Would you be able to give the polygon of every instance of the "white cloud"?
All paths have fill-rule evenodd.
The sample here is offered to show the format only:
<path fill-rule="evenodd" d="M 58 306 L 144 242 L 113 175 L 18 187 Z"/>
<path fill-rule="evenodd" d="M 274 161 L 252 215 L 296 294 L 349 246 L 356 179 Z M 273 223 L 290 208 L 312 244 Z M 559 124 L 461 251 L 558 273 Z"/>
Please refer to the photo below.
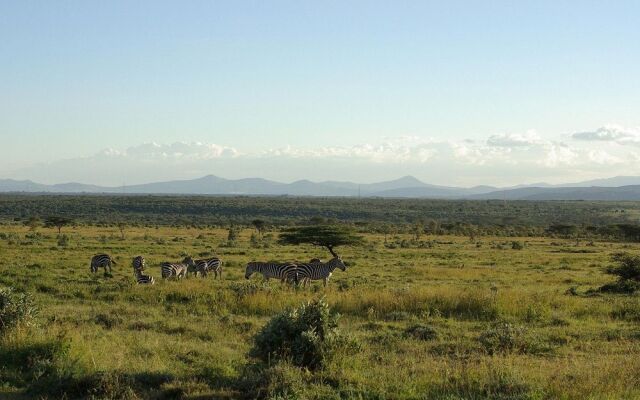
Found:
<path fill-rule="evenodd" d="M 504 134 L 494 135 L 490 136 L 487 140 L 487 145 L 497 147 L 524 147 L 538 145 L 545 143 L 536 132 L 537 131 L 531 130 L 523 134 L 516 133 L 514 134 Z"/>
<path fill-rule="evenodd" d="M 115 185 L 190 178 L 211 174 L 232 178 L 257 177 L 286 181 L 306 178 L 316 180 L 335 179 L 368 182 L 390 179 L 405 175 L 414 175 L 426 181 L 441 184 L 513 184 L 536 181 L 564 182 L 575 181 L 576 177 L 593 178 L 616 175 L 640 174 L 640 150 L 618 145 L 634 139 L 633 130 L 612 128 L 606 133 L 599 133 L 600 137 L 612 137 L 616 140 L 572 140 L 568 144 L 543 138 L 534 131 L 495 135 L 476 140 L 436 140 L 412 136 L 388 137 L 380 142 L 364 143 L 350 146 L 302 147 L 288 146 L 251 152 L 247 152 L 225 145 L 195 142 L 179 142 L 170 144 L 146 143 L 125 149 L 108 148 L 92 156 L 37 165 L 15 171 L 4 176 L 48 183 L 71 181 Z"/>
<path fill-rule="evenodd" d="M 416 162 L 423 163 L 428 161 L 438 154 L 437 143 L 429 141 L 420 141 L 415 138 L 410 138 L 407 143 L 406 137 L 395 140 L 388 140 L 380 144 L 364 144 L 347 147 L 343 146 L 334 146 L 306 149 L 287 146 L 279 148 L 267 150 L 256 155 L 259 157 L 279 157 L 327 159 L 335 158 L 368 160 L 369 161 L 379 163 L 395 163 Z"/>
<path fill-rule="evenodd" d="M 625 161 L 619 157 L 613 155 L 603 150 L 595 149 L 597 150 L 589 150 L 588 155 L 589 160 L 597 164 L 604 165 L 610 165 L 619 164 Z"/>
<path fill-rule="evenodd" d="M 584 141 L 597 141 L 614 142 L 623 145 L 629 144 L 636 145 L 640 145 L 640 128 L 628 128 L 617 125 L 606 125 L 593 131 L 577 132 L 570 135 L 574 139 Z"/>
<path fill-rule="evenodd" d="M 110 157 L 116 157 L 121 158 L 125 157 L 140 160 L 164 160 L 169 159 L 178 161 L 181 160 L 203 160 L 227 157 L 235 157 L 240 154 L 235 148 L 217 145 L 218 144 L 206 144 L 198 142 L 186 143 L 188 142 L 177 142 L 170 144 L 145 143 L 137 146 L 128 148 L 122 151 L 110 148 L 102 151 L 99 155 Z"/>
<path fill-rule="evenodd" d="M 578 152 L 574 151 L 565 144 L 561 143 L 551 143 L 545 146 L 545 158 L 538 162 L 546 167 L 553 168 L 560 166 L 574 165 L 577 163 L 579 156 Z"/>

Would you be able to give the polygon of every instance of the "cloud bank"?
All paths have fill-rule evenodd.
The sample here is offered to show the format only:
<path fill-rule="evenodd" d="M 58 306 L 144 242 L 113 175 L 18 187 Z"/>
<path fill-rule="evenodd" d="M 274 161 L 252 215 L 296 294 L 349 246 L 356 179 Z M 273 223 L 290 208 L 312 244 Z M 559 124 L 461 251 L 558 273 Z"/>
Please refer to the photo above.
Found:
<path fill-rule="evenodd" d="M 629 175 L 640 174 L 640 152 L 635 147 L 640 144 L 640 130 L 608 124 L 592 131 L 571 133 L 564 141 L 547 139 L 533 130 L 520 133 L 502 133 L 490 135 L 485 140 L 437 140 L 412 136 L 386 138 L 376 143 L 366 143 L 349 146 L 333 146 L 309 148 L 286 146 L 247 152 L 235 147 L 212 143 L 182 142 L 168 144 L 146 143 L 124 149 L 109 148 L 87 157 L 36 165 L 16 171 L 6 171 L 2 174 L 7 178 L 28 179 L 45 183 L 55 183 L 73 181 L 106 185 L 132 184 L 177 179 L 189 179 L 209 174 L 230 178 L 260 177 L 282 181 L 291 181 L 299 179 L 324 180 L 348 180 L 368 182 L 392 179 L 405 175 L 413 175 L 424 181 L 439 184 L 472 186 L 479 184 L 504 185 L 544 181 L 558 183 L 617 175 Z"/>

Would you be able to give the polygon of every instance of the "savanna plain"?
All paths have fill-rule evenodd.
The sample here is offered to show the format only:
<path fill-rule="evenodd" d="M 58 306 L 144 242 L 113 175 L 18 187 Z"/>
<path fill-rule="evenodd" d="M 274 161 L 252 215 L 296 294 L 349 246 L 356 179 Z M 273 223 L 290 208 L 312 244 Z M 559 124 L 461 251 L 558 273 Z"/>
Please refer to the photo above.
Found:
<path fill-rule="evenodd" d="M 383 229 L 373 229 L 376 217 L 330 215 L 331 223 L 350 225 L 364 240 L 360 245 L 336 248 L 347 265 L 346 271 L 335 270 L 327 287 L 317 280 L 308 287 L 283 284 L 276 280 L 265 281 L 257 274 L 246 280 L 244 267 L 248 261 L 288 261 L 332 258 L 326 249 L 311 245 L 283 245 L 278 242 L 280 231 L 288 226 L 318 223 L 313 211 L 292 221 L 274 223 L 261 212 L 266 228 L 258 232 L 244 215 L 234 223 L 232 215 L 215 224 L 215 210 L 209 216 L 213 222 L 198 224 L 199 217 L 188 216 L 189 222 L 161 223 L 162 215 L 145 220 L 137 209 L 135 218 L 119 209 L 101 214 L 102 223 L 90 220 L 91 211 L 75 215 L 72 210 L 52 209 L 75 220 L 61 229 L 24 225 L 29 215 L 53 211 L 17 208 L 18 200 L 5 207 L 0 233 L 0 286 L 7 296 L 27 295 L 31 306 L 27 321 L 3 332 L 0 338 L 0 399 L 77 399 L 197 399 L 220 398 L 334 399 L 640 399 L 640 297 L 636 294 L 602 292 L 598 288 L 616 279 L 604 271 L 616 252 L 638 253 L 638 242 L 595 235 L 589 237 L 571 229 L 561 232 L 514 230 L 484 230 L 491 218 L 465 233 L 424 229 L 415 231 L 413 214 L 398 228 L 392 219 Z M 307 309 L 324 318 L 331 315 L 331 329 L 340 339 L 333 348 L 322 350 L 322 362 L 310 369 L 295 362 L 294 348 L 290 357 L 259 357 L 265 327 L 275 319 L 304 314 Z M 179 261 L 188 255 L 199 259 L 218 255 L 224 262 L 222 278 L 189 276 L 179 280 L 161 280 L 159 264 L 164 261 Z M 89 263 L 93 254 L 108 253 L 117 261 L 110 276 L 90 273 Z M 139 254 L 146 258 L 146 273 L 155 277 L 155 285 L 136 285 L 130 260 Z M 445 223 L 461 213 L 455 208 L 440 214 L 436 223 Z M 605 206 L 592 216 L 605 224 L 612 212 Z M 534 207 L 559 207 L 571 214 L 571 204 L 538 204 Z M 630 204 L 627 213 L 634 221 L 637 204 Z M 388 200 L 385 207 L 413 207 Z M 536 219 L 537 208 L 527 216 L 527 223 Z M 424 200 L 425 209 L 436 206 Z"/>

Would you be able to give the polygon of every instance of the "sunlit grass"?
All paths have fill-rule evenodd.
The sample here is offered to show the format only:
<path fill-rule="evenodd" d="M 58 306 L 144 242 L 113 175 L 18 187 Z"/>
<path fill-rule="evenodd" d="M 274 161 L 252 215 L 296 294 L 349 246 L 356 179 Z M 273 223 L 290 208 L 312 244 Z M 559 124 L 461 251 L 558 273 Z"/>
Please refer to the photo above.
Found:
<path fill-rule="evenodd" d="M 242 230 L 237 247 L 222 247 L 227 231 L 174 228 L 127 228 L 124 241 L 116 228 L 76 227 L 63 230 L 70 237 L 68 247 L 58 247 L 55 232 L 43 228 L 40 240 L 27 244 L 25 227 L 4 225 L 0 231 L 17 234 L 18 242 L 0 241 L 0 283 L 32 292 L 40 310 L 37 328 L 2 339 L 3 349 L 27 351 L 37 344 L 59 339 L 69 344 L 68 353 L 53 365 L 76 379 L 92 379 L 96 385 L 145 398 L 176 395 L 238 398 L 246 394 L 268 396 L 289 387 L 291 396 L 302 398 L 418 398 L 611 399 L 640 397 L 638 379 L 640 368 L 639 298 L 634 296 L 587 294 L 587 290 L 612 280 L 602 271 L 612 253 L 621 249 L 636 252 L 636 246 L 599 242 L 588 248 L 569 239 L 479 237 L 473 242 L 467 237 L 430 237 L 436 244 L 431 248 L 385 248 L 382 235 L 367 235 L 365 248 L 342 248 L 340 253 L 350 265 L 346 272 L 336 271 L 326 289 L 319 282 L 306 289 L 286 287 L 275 281 L 264 284 L 257 276 L 248 281 L 244 277 L 244 265 L 251 260 L 306 260 L 316 257 L 329 259 L 328 253 L 310 246 L 253 248 L 249 246 L 250 229 Z M 271 366 L 259 378 L 252 375 L 253 360 L 247 355 L 254 335 L 275 313 L 321 296 L 342 316 L 340 329 L 361 343 L 360 353 L 335 359 L 323 370 L 310 375 L 286 363 Z M 178 261 L 185 255 L 218 254 L 225 262 L 223 280 L 191 278 L 176 282 L 161 281 L 159 265 L 162 261 Z M 523 331 L 524 347 L 490 356 L 478 338 L 496 323 L 507 323 Z M 89 274 L 89 258 L 96 252 L 112 253 L 118 263 L 111 278 Z M 147 271 L 159 281 L 152 288 L 134 285 L 130 259 L 138 254 L 147 257 Z M 430 327 L 436 335 L 423 338 L 406 334 L 411 326 Z M 18 393 L 29 384 L 9 379 L 0 393 Z M 522 251 L 497 244 L 521 241 Z"/>

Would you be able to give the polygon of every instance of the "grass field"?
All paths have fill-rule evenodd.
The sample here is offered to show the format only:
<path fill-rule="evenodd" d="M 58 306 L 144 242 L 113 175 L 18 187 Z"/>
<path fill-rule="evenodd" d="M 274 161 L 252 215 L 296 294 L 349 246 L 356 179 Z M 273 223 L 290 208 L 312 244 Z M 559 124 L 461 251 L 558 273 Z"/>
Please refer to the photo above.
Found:
<path fill-rule="evenodd" d="M 59 246 L 56 231 L 40 228 L 38 236 L 19 225 L 0 226 L 0 284 L 31 292 L 39 309 L 36 326 L 22 329 L 1 338 L 5 366 L 0 365 L 0 399 L 79 397 L 110 398 L 238 398 L 485 399 L 640 399 L 640 297 L 586 292 L 613 279 L 602 272 L 614 251 L 638 252 L 638 245 L 539 238 L 429 236 L 424 248 L 387 248 L 383 236 L 367 235 L 364 247 L 338 249 L 349 265 L 346 272 L 336 270 L 326 290 L 319 282 L 306 289 L 281 287 L 278 282 L 263 283 L 257 275 L 246 282 L 243 267 L 248 261 L 329 259 L 329 254 L 319 247 L 267 245 L 261 249 L 250 246 L 250 229 L 243 230 L 235 247 L 223 247 L 228 231 L 178 228 L 126 228 L 124 241 L 116 228 L 79 227 L 63 229 L 69 242 Z M 248 355 L 255 335 L 275 313 L 323 296 L 340 317 L 339 329 L 358 344 L 359 351 L 335 356 L 324 369 L 312 373 L 285 362 L 262 365 Z M 186 254 L 196 257 L 218 255 L 225 261 L 223 280 L 192 278 L 173 283 L 160 280 L 159 262 L 181 260 Z M 111 279 L 89 273 L 89 257 L 103 251 L 115 256 L 118 263 Z M 153 286 L 135 286 L 130 258 L 144 254 L 148 272 L 159 281 Z"/>

